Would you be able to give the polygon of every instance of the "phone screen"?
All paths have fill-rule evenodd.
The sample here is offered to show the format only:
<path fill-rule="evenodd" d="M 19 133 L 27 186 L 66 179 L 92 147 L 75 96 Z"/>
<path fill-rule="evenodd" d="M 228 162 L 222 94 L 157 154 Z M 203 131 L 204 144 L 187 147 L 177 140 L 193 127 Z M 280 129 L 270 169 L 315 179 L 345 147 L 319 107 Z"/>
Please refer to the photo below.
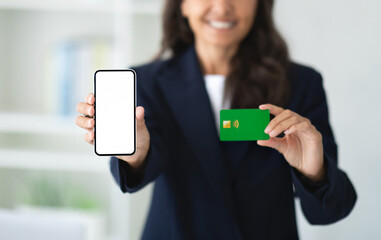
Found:
<path fill-rule="evenodd" d="M 135 153 L 136 145 L 136 128 L 135 111 L 136 99 L 135 95 L 136 91 L 135 87 L 136 77 L 136 73 L 132 70 L 97 70 L 94 75 L 94 90 L 95 102 L 94 106 L 95 110 L 95 124 L 94 129 L 95 137 L 94 148 L 97 155 L 103 156 L 126 155 L 131 155 Z"/>

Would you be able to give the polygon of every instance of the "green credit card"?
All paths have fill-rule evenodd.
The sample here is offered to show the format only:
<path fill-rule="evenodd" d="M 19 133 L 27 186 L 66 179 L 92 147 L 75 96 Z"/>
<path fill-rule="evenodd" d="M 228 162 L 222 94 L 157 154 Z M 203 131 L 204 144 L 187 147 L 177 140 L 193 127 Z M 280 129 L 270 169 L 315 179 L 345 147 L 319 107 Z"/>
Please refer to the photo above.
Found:
<path fill-rule="evenodd" d="M 246 141 L 263 140 L 267 140 L 270 138 L 269 135 L 264 132 L 265 129 L 269 123 L 270 119 L 270 115 L 269 110 L 251 109 L 231 109 L 227 110 L 220 110 L 220 141 Z"/>

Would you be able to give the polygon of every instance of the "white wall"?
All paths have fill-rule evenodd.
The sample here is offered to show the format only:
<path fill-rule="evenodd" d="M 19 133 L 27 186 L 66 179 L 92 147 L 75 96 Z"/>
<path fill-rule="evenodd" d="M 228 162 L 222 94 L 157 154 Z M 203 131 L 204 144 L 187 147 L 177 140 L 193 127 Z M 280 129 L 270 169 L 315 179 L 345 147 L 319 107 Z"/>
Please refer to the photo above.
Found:
<path fill-rule="evenodd" d="M 43 113 L 46 99 L 44 99 L 46 93 L 45 75 L 44 71 L 47 57 L 54 45 L 61 40 L 65 40 L 80 36 L 98 35 L 107 36 L 111 38 L 113 33 L 109 26 L 112 25 L 112 15 L 109 13 L 66 12 L 54 11 L 56 12 L 43 11 L 1 10 L 0 11 L 0 21 L 4 20 L 0 25 L 0 36 L 5 40 L 0 40 L 1 50 L 0 63 L 4 60 L 4 66 L 0 67 L 0 81 L 5 83 L 4 98 L 8 101 L 0 103 L 1 110 L 38 113 Z"/>
<path fill-rule="evenodd" d="M 381 166 L 381 149 L 379 145 L 381 108 L 381 96 L 379 92 L 381 88 L 381 53 L 380 49 L 381 37 L 381 1 L 373 0 L 360 1 L 346 0 L 324 0 L 316 1 L 294 0 L 277 0 L 276 4 L 275 13 L 277 25 L 288 42 L 293 60 L 313 67 L 322 73 L 330 110 L 330 118 L 339 147 L 339 166 L 348 174 L 356 189 L 358 196 L 358 201 L 354 210 L 349 217 L 337 223 L 327 226 L 311 226 L 307 222 L 298 207 L 299 232 L 302 239 L 381 239 L 381 187 L 379 174 Z"/>
<path fill-rule="evenodd" d="M 6 29 L 6 25 L 8 17 L 7 15 L 0 12 L 0 74 L 3 76 L 7 76 L 9 65 L 7 60 L 5 56 L 9 55 L 8 54 L 8 50 L 7 47 L 9 44 L 9 38 L 4 29 Z M 3 77 L 0 77 L 0 109 L 3 109 L 6 104 L 5 102 L 7 95 L 6 88 L 7 90 L 7 83 Z"/>

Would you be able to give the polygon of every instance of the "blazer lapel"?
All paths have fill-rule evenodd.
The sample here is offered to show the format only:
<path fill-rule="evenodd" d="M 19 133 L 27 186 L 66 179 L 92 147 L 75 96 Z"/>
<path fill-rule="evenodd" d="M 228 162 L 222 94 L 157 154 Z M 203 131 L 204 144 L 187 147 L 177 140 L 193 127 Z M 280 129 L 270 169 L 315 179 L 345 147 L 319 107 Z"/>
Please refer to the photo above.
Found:
<path fill-rule="evenodd" d="M 175 60 L 172 67 L 165 69 L 160 73 L 158 73 L 158 84 L 180 127 L 195 153 L 202 169 L 212 188 L 218 190 L 221 194 L 226 168 L 225 163 L 223 160 L 221 145 L 216 130 L 214 119 L 207 92 L 203 82 L 203 78 L 193 47 L 184 53 L 181 57 Z"/>
<path fill-rule="evenodd" d="M 251 142 L 227 142 L 221 143 L 218 135 L 216 131 L 215 117 L 212 111 L 211 105 L 194 47 L 192 47 L 174 61 L 170 68 L 163 69 L 157 74 L 158 84 L 180 127 L 195 153 L 202 169 L 212 188 L 216 190 L 219 194 L 226 194 L 226 190 L 229 184 L 229 175 L 234 175 L 236 171 L 228 172 L 227 157 L 231 157 L 230 161 L 235 161 L 237 167 L 245 155 Z M 229 155 L 224 154 L 224 150 L 228 151 Z"/>

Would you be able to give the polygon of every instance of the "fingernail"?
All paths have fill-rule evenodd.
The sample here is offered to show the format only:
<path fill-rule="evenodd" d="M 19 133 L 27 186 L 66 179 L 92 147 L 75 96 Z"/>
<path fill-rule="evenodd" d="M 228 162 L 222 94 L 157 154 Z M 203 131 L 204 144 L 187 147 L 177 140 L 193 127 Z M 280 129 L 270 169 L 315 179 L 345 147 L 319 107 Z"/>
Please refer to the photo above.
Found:
<path fill-rule="evenodd" d="M 268 134 L 270 129 L 268 128 L 270 127 L 265 127 L 267 128 L 263 131 Z"/>
<path fill-rule="evenodd" d="M 270 137 L 274 137 L 275 135 L 275 133 L 276 132 L 272 131 L 269 133 Z"/>

